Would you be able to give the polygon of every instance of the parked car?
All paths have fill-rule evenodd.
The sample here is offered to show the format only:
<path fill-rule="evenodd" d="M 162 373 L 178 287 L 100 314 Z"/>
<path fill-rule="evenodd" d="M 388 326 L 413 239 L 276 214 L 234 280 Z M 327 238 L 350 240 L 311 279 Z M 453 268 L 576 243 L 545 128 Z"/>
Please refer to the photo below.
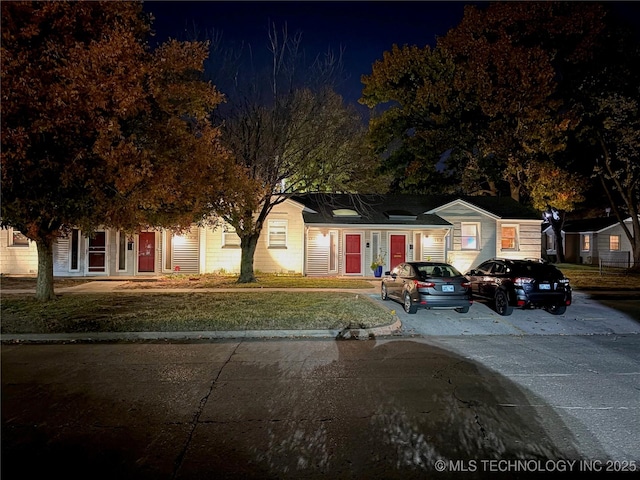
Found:
<path fill-rule="evenodd" d="M 568 280 L 558 268 L 551 264 L 530 260 L 519 260 L 495 258 L 484 262 L 466 274 L 470 282 L 474 297 L 484 298 L 494 302 L 496 313 L 506 316 L 511 314 L 514 308 L 543 308 L 552 314 L 559 315 L 565 313 L 567 306 L 571 305 L 572 297 L 572 291 Z"/>
<path fill-rule="evenodd" d="M 382 300 L 392 299 L 401 302 L 406 313 L 415 314 L 418 308 L 453 308 L 460 313 L 467 313 L 473 302 L 469 282 L 459 271 L 449 264 L 434 262 L 409 262 L 400 264 L 391 271 L 387 271 L 381 282 L 381 296 Z"/>

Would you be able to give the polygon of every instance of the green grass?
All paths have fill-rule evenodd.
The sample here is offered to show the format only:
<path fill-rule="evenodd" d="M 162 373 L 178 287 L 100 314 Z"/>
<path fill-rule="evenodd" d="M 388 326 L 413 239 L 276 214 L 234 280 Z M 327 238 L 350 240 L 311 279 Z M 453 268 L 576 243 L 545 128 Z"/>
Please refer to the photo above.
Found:
<path fill-rule="evenodd" d="M 617 273 L 606 272 L 601 275 L 597 266 L 587 265 L 580 265 L 564 263 L 555 265 L 569 278 L 572 287 L 581 290 L 640 290 L 640 274 L 621 270 Z"/>
<path fill-rule="evenodd" d="M 238 292 L 233 293 L 217 292 L 207 292 L 182 294 L 174 293 L 66 294 L 52 302 L 39 303 L 30 295 L 9 295 L 2 298 L 2 333 L 55 333 L 181 331 L 207 331 L 273 329 L 322 329 L 367 328 L 391 323 L 393 319 L 389 312 L 376 304 L 366 295 L 353 293 L 293 292 Z"/>

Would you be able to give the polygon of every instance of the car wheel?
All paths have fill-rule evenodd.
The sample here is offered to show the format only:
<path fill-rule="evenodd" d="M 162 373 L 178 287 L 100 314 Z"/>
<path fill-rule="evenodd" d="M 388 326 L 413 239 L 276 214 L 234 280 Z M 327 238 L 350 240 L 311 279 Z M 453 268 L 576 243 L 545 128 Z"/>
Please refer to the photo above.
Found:
<path fill-rule="evenodd" d="M 564 305 L 555 305 L 554 306 L 546 307 L 548 308 L 546 310 L 550 313 L 554 315 L 561 315 L 565 313 L 566 311 L 566 306 Z"/>
<path fill-rule="evenodd" d="M 387 288 L 385 284 L 382 284 L 381 289 L 381 298 L 384 302 L 385 301 L 389 299 L 387 291 Z"/>
<path fill-rule="evenodd" d="M 461 307 L 455 308 L 455 311 L 459 313 L 468 313 L 470 307 L 468 306 L 464 306 L 466 307 Z"/>
<path fill-rule="evenodd" d="M 513 311 L 513 307 L 509 305 L 507 293 L 502 290 L 497 290 L 495 297 L 495 309 L 498 314 L 503 316 L 507 316 L 511 315 Z"/>
<path fill-rule="evenodd" d="M 403 307 L 406 313 L 411 314 L 415 314 L 417 311 L 417 306 L 413 305 L 409 293 L 407 292 L 404 297 Z"/>

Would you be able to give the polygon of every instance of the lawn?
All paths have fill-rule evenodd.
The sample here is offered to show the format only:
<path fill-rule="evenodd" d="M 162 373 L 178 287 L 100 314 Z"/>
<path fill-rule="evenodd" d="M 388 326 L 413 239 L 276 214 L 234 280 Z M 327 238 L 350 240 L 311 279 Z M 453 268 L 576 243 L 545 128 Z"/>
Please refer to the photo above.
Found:
<path fill-rule="evenodd" d="M 370 289 L 376 286 L 376 282 L 360 279 L 302 277 L 293 275 L 258 275 L 258 283 L 238 284 L 235 276 L 207 274 L 203 275 L 171 275 L 151 279 L 130 281 L 116 293 L 59 293 L 56 301 L 40 304 L 29 294 L 9 294 L 1 296 L 2 333 L 78 333 L 139 331 L 144 332 L 253 330 L 286 329 L 323 329 L 366 328 L 390 324 L 394 319 L 389 311 L 377 305 L 365 294 L 348 291 L 355 289 Z M 559 267 L 577 290 L 613 290 L 640 291 L 640 274 L 600 274 L 597 267 L 561 263 Z M 35 278 L 2 277 L 0 285 L 5 292 L 19 288 L 35 288 Z M 55 289 L 73 286 L 95 279 L 55 279 Z M 246 291 L 245 288 L 310 288 L 307 292 L 291 291 Z M 143 291 L 151 289 L 190 288 L 192 293 L 163 293 Z M 231 292 L 201 291 L 205 288 L 232 288 L 238 290 Z M 312 291 L 321 288 L 331 288 L 343 290 L 339 292 Z"/>
<path fill-rule="evenodd" d="M 601 275 L 597 266 L 569 264 L 565 263 L 556 265 L 569 279 L 573 288 L 579 290 L 622 290 L 626 291 L 633 290 L 637 291 L 640 290 L 640 274 L 633 273 L 620 269 L 616 271 L 606 271 Z"/>
<path fill-rule="evenodd" d="M 209 331 L 271 329 L 326 329 L 363 328 L 391 324 L 394 319 L 389 311 L 377 305 L 366 295 L 356 293 L 326 292 L 240 292 L 148 293 L 63 294 L 55 301 L 44 304 L 38 302 L 30 295 L 8 295 L 2 297 L 2 333 L 63 333 L 148 331 Z"/>

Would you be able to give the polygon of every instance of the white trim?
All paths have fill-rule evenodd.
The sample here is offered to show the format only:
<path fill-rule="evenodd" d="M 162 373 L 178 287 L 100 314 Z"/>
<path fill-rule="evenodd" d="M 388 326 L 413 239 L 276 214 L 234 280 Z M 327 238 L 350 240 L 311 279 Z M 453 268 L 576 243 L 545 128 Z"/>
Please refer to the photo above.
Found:
<path fill-rule="evenodd" d="M 427 214 L 436 214 L 441 210 L 449 208 L 453 206 L 460 205 L 464 206 L 479 213 L 483 214 L 490 217 L 494 219 L 502 219 L 502 217 L 489 212 L 481 208 L 467 202 L 461 199 L 457 199 L 446 204 L 425 212 Z"/>
<path fill-rule="evenodd" d="M 329 230 L 328 233 L 329 240 L 328 251 L 328 259 L 327 272 L 330 274 L 338 274 L 340 265 L 339 244 L 339 230 Z M 333 253 L 333 258 L 332 257 L 331 244 L 332 246 L 332 235 L 335 239 L 335 250 Z M 334 261 L 334 269 L 331 268 L 331 264 L 332 260 Z"/>
<path fill-rule="evenodd" d="M 288 219 L 269 219 L 267 223 L 267 248 L 288 248 L 288 241 L 289 237 L 288 230 Z M 284 226 L 284 244 L 280 244 L 272 245 L 272 241 L 271 238 L 272 234 L 271 229 L 273 224 L 280 226 Z"/>
<path fill-rule="evenodd" d="M 8 232 L 7 245 L 8 247 L 17 248 L 30 248 L 32 240 L 27 237 L 18 230 L 12 229 L 14 228 L 10 228 L 6 231 Z M 14 233 L 22 236 L 27 240 L 27 244 L 14 244 Z"/>
<path fill-rule="evenodd" d="M 607 227 L 601 229 L 594 233 L 602 233 L 612 228 L 619 226 L 621 227 L 621 224 L 618 220 L 617 222 Z M 631 223 L 631 217 L 629 217 L 624 220 L 624 223 Z"/>
<path fill-rule="evenodd" d="M 516 223 L 498 223 L 499 234 L 498 243 L 497 247 L 498 247 L 500 251 L 507 252 L 515 252 L 520 251 L 520 225 Z M 502 247 L 502 239 L 503 241 L 502 229 L 506 227 L 509 228 L 515 228 L 515 246 L 512 248 L 506 248 Z"/>
<path fill-rule="evenodd" d="M 127 245 L 127 239 L 126 234 L 119 229 L 116 233 L 116 272 L 126 272 L 128 264 Z M 122 270 L 120 267 L 121 242 L 121 241 L 122 236 L 125 239 L 124 244 L 124 267 Z"/>
<path fill-rule="evenodd" d="M 93 232 L 95 234 L 100 233 L 104 233 L 105 240 L 104 253 L 104 271 L 90 271 L 90 264 L 89 257 L 91 253 L 91 238 L 86 236 L 85 266 L 84 271 L 87 276 L 92 275 L 100 276 L 102 275 L 109 276 L 109 247 L 110 245 L 108 231 L 105 229 L 100 229 Z"/>
<path fill-rule="evenodd" d="M 460 251 L 465 251 L 470 252 L 477 251 L 481 251 L 482 237 L 481 232 L 481 222 L 474 222 L 460 221 Z M 476 237 L 475 235 L 476 242 L 476 248 L 464 248 L 463 243 L 463 238 L 465 237 L 463 234 L 463 225 L 476 225 Z M 497 231 L 496 234 L 497 237 Z"/>
<path fill-rule="evenodd" d="M 81 230 L 79 229 L 71 229 L 68 236 L 69 240 L 68 261 L 68 272 L 81 272 L 81 255 L 83 238 Z M 77 265 L 76 269 L 72 268 L 73 252 L 73 231 L 75 230 L 77 231 L 77 243 L 78 241 L 77 250 L 77 259 L 76 257 Z M 88 242 L 88 239 L 84 240 Z"/>
<path fill-rule="evenodd" d="M 304 225 L 311 228 L 324 228 L 347 229 L 355 228 L 369 230 L 373 229 L 378 230 L 385 230 L 402 228 L 407 231 L 421 231 L 427 229 L 447 229 L 453 227 L 453 224 L 449 223 L 441 225 L 419 224 L 414 225 L 408 224 L 387 224 L 383 223 L 373 224 L 347 223 L 309 223 L 305 222 Z"/>

